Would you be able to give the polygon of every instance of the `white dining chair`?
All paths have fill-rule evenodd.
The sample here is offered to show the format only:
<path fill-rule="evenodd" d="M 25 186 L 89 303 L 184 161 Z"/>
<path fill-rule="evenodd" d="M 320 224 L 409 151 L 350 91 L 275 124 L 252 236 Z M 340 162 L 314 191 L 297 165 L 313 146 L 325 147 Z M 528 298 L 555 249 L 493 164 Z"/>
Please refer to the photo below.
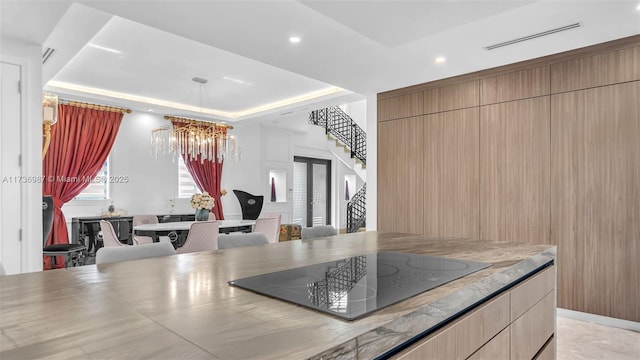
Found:
<path fill-rule="evenodd" d="M 132 225 L 134 228 L 139 225 L 148 224 L 158 224 L 158 217 L 155 215 L 134 215 L 132 221 Z M 153 237 L 147 236 L 133 235 L 133 244 L 136 245 L 153 243 Z M 135 229 L 134 232 L 135 234 Z"/>
<path fill-rule="evenodd" d="M 175 250 L 179 254 L 203 251 L 214 250 L 218 249 L 219 223 L 215 221 L 205 221 L 201 222 L 194 222 L 190 227 L 188 235 L 183 245 Z"/>
<path fill-rule="evenodd" d="M 101 220 L 100 225 L 102 234 L 103 244 L 104 247 L 130 246 L 126 244 L 123 244 L 118 238 L 112 225 L 109 221 Z"/>
<path fill-rule="evenodd" d="M 266 236 L 269 243 L 274 243 L 278 242 L 279 238 L 280 223 L 280 219 L 276 217 L 270 218 L 266 217 L 256 219 L 255 227 L 254 228 L 254 232 L 262 233 Z"/>

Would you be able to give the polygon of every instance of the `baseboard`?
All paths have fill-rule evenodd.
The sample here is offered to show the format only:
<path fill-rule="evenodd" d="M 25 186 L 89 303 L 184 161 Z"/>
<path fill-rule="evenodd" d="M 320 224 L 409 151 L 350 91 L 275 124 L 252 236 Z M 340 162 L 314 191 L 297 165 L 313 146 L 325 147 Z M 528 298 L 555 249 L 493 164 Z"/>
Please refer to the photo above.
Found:
<path fill-rule="evenodd" d="M 620 319 L 587 313 L 571 310 L 559 308 L 557 310 L 557 315 L 560 316 L 572 319 L 594 323 L 602 325 L 625 329 L 640 332 L 640 323 L 632 321 Z"/>

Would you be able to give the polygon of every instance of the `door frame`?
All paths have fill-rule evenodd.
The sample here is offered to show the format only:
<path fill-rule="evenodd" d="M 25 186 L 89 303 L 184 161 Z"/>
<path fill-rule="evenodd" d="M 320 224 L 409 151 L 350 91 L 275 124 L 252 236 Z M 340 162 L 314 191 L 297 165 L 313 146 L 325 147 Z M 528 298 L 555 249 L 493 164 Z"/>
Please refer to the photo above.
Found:
<path fill-rule="evenodd" d="M 326 184 L 326 210 L 325 225 L 330 225 L 332 216 L 331 211 L 331 201 L 332 195 L 331 191 L 332 173 L 331 168 L 332 164 L 330 159 L 322 159 L 303 156 L 294 156 L 294 162 L 301 162 L 307 164 L 307 197 L 306 201 L 307 217 L 307 227 L 313 226 L 313 207 L 308 205 L 312 204 L 313 196 L 313 164 L 325 165 L 327 169 Z"/>

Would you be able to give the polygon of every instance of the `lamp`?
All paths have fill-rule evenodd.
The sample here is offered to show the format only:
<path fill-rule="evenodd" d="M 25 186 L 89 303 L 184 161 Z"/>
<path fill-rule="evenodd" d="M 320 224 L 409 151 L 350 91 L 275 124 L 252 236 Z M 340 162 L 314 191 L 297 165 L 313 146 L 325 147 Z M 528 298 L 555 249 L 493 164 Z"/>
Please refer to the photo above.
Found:
<path fill-rule="evenodd" d="M 58 108 L 58 99 L 57 95 L 50 93 L 43 93 L 43 130 L 44 142 L 42 152 L 42 157 L 43 159 L 48 149 L 50 144 L 51 132 L 51 126 L 57 122 Z"/>
<path fill-rule="evenodd" d="M 237 161 L 240 157 L 240 150 L 235 136 L 227 134 L 233 127 L 227 124 L 170 116 L 163 117 L 170 120 L 172 126 L 165 126 L 152 129 L 151 134 L 151 141 L 152 153 L 157 159 L 159 154 L 183 155 L 191 161 L 199 156 L 202 162 L 206 159 L 212 161 L 216 158 L 219 163 L 225 160 Z M 202 109 L 202 98 L 203 86 L 208 80 L 195 77 L 191 80 L 200 84 L 200 106 Z"/>

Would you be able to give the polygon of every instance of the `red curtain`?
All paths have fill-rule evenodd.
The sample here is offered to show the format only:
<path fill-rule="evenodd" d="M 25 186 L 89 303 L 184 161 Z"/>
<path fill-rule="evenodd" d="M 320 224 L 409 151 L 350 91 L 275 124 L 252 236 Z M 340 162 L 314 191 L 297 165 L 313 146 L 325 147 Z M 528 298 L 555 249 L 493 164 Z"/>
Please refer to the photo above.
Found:
<path fill-rule="evenodd" d="M 47 241 L 47 245 L 69 243 L 66 221 L 61 209 L 64 204 L 75 197 L 91 183 L 88 179 L 95 177 L 101 169 L 109 154 L 118 132 L 123 117 L 123 113 L 112 111 L 99 110 L 64 104 L 59 104 L 58 109 L 58 122 L 52 127 L 51 140 L 50 146 L 43 160 L 43 175 L 46 180 L 43 184 L 43 195 L 52 195 L 54 203 L 54 219 L 51 233 Z M 44 269 L 51 268 L 50 260 L 48 256 L 44 261 Z M 64 262 L 61 256 L 56 262 L 57 267 L 64 267 Z"/>
<path fill-rule="evenodd" d="M 213 162 L 207 159 L 201 162 L 201 157 L 200 153 L 196 158 L 189 160 L 189 154 L 182 154 L 183 159 L 188 170 L 192 176 L 196 184 L 200 190 L 208 192 L 215 199 L 215 205 L 212 210 L 218 220 L 224 220 L 223 210 L 221 200 L 220 190 L 223 162 L 217 160 L 217 147 Z"/>

